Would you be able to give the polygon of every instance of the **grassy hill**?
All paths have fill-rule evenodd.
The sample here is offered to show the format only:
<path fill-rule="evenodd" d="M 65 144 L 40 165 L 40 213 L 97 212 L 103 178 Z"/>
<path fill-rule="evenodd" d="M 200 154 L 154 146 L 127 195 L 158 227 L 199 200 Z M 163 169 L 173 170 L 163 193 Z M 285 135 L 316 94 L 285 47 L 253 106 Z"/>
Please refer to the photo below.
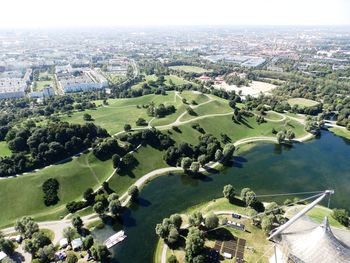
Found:
<path fill-rule="evenodd" d="M 317 106 L 319 103 L 316 101 L 311 100 L 302 98 L 291 98 L 293 99 L 288 99 L 288 103 L 292 106 L 297 105 L 303 107 L 310 107 Z"/>
<path fill-rule="evenodd" d="M 200 73 L 198 74 L 204 73 L 209 71 L 211 70 L 207 70 L 201 67 L 193 66 L 183 65 L 179 65 L 181 66 L 172 66 L 169 68 L 176 70 L 192 73 Z"/>

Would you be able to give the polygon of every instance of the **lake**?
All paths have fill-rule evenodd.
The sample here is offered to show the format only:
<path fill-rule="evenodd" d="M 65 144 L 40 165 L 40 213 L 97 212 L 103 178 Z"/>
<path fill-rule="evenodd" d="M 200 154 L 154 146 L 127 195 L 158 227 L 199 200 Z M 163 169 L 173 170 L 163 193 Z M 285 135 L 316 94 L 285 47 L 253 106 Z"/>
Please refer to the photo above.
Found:
<path fill-rule="evenodd" d="M 335 194 L 330 201 L 331 207 L 341 207 L 350 210 L 350 142 L 334 135 L 328 131 L 323 131 L 321 137 L 306 143 L 296 144 L 292 147 L 287 147 L 271 144 L 261 144 L 235 158 L 235 165 L 220 172 L 206 177 L 201 180 L 189 178 L 185 175 L 171 175 L 158 177 L 143 188 L 140 194 L 140 204 L 132 205 L 123 216 L 123 227 L 128 237 L 113 249 L 113 262 L 127 263 L 131 262 L 136 263 L 152 262 L 157 239 L 154 229 L 156 224 L 161 222 L 163 218 L 197 204 L 222 196 L 222 190 L 225 185 L 230 183 L 238 190 L 244 187 L 249 187 L 258 194 L 266 194 L 312 191 L 319 191 L 329 189 L 335 189 Z M 96 232 L 97 238 L 103 241 L 114 232 L 111 227 L 106 226 L 105 228 Z M 275 201 L 283 201 L 286 197 Z"/>

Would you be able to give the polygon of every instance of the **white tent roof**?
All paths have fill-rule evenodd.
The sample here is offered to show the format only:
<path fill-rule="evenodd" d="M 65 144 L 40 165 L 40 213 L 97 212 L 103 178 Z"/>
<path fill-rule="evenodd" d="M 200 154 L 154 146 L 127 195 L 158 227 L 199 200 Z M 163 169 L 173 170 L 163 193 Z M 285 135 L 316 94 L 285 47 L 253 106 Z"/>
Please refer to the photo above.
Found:
<path fill-rule="evenodd" d="M 7 257 L 7 254 L 2 251 L 0 251 L 0 261 Z"/>
<path fill-rule="evenodd" d="M 326 217 L 324 221 L 321 225 L 313 226 L 306 224 L 301 224 L 306 222 L 304 221 L 299 222 L 299 224 L 295 224 L 289 229 L 281 234 L 283 246 L 287 247 L 291 259 L 296 262 L 313 263 L 334 262 L 341 263 L 350 262 L 350 247 L 334 235 L 329 225 L 328 219 Z M 348 235 L 350 235 L 349 231 Z"/>

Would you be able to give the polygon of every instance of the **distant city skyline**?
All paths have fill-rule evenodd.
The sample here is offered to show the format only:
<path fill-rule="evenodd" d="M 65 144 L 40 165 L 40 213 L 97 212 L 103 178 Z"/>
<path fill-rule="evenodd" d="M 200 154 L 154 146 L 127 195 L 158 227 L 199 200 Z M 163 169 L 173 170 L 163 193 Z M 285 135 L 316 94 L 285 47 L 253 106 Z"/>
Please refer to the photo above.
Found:
<path fill-rule="evenodd" d="M 146 1 L 140 0 L 117 1 L 105 0 L 96 1 L 86 0 L 65 0 L 55 1 L 33 0 L 13 0 L 2 3 L 2 10 L 0 18 L 0 28 L 33 28 L 78 27 L 121 26 L 198 25 L 350 25 L 350 1 L 342 0 L 251 0 L 240 1 L 232 0 L 201 1 L 179 0 L 175 1 L 153 0 Z"/>

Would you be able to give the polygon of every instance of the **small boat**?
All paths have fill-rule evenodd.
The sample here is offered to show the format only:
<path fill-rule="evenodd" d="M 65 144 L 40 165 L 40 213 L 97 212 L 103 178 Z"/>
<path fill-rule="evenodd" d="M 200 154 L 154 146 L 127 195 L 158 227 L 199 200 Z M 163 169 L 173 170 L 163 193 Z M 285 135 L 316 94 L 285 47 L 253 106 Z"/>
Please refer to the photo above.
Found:
<path fill-rule="evenodd" d="M 107 239 L 104 243 L 107 247 L 108 249 L 123 241 L 127 236 L 125 234 L 123 230 L 122 230 L 118 232 Z"/>

